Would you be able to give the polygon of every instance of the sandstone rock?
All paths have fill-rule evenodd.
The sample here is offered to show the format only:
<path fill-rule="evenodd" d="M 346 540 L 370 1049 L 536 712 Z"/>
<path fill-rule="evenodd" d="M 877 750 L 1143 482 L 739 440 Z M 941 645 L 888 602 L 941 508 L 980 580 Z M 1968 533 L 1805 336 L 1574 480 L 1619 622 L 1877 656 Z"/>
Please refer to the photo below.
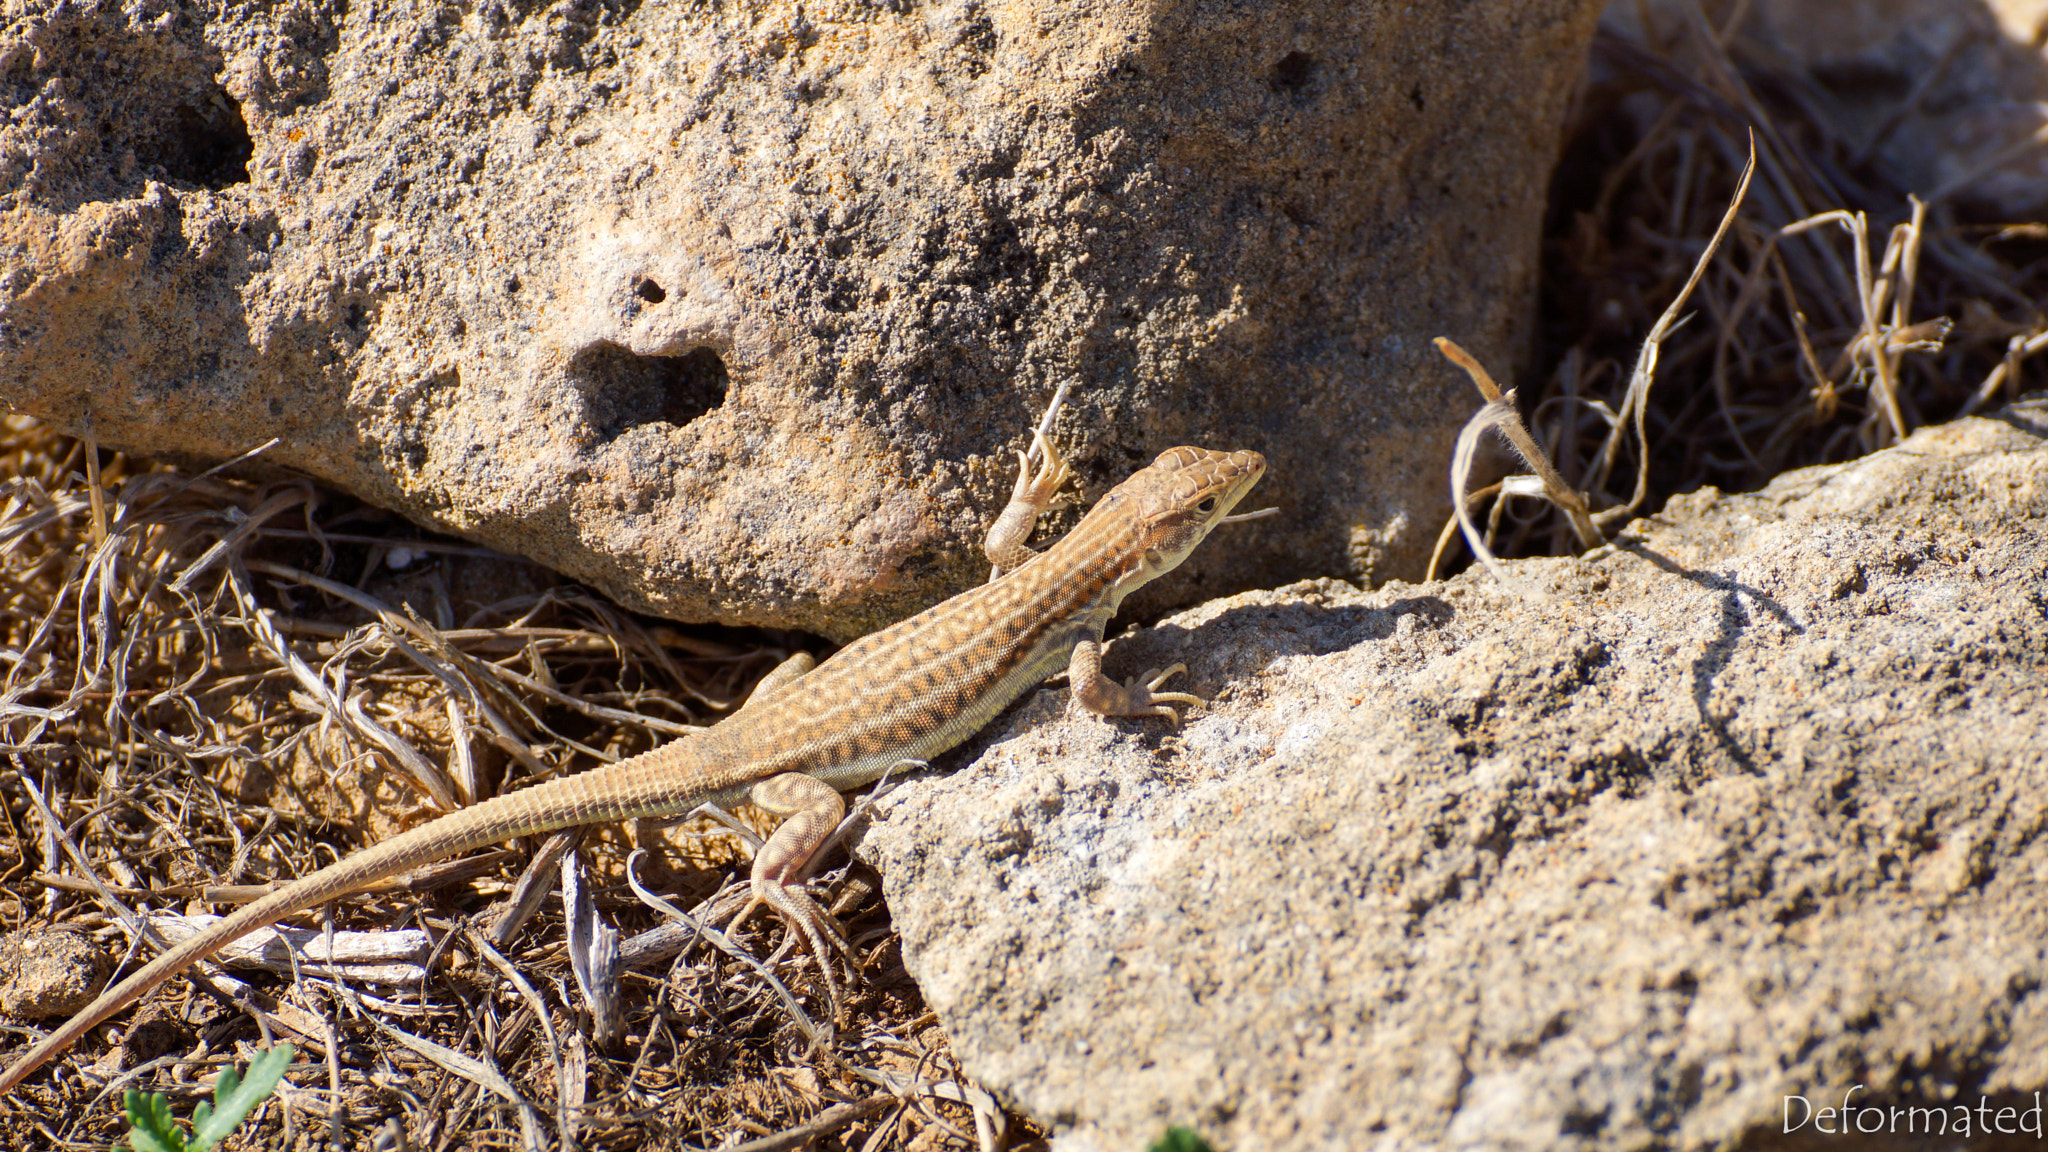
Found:
<path fill-rule="evenodd" d="M 883 803 L 860 851 L 881 869 L 908 962 L 971 1075 L 1057 1131 L 1060 1149 L 1140 1148 L 1170 1123 L 1195 1124 L 1221 1149 L 1753 1147 L 1779 1138 L 1787 1096 L 1862 1104 L 2029 1104 L 2048 1084 L 2048 804 L 2048 406 L 1925 430 L 1868 460 L 1786 474 L 1760 494 L 1682 496 L 1596 556 L 1513 564 L 1548 600 L 1520 602 L 1479 573 L 1368 592 L 1327 580 L 1214 602 L 1117 642 L 1108 662 L 1119 675 L 1186 658 L 1189 688 L 1216 701 L 1179 730 L 1062 714 L 1063 692 L 1041 691 L 959 772 L 913 781 Z"/>
<path fill-rule="evenodd" d="M 38 1020 L 67 1017 L 91 1003 L 108 981 L 113 962 L 82 932 L 61 928 L 29 928 L 0 939 L 0 1015 L 16 1020 Z"/>
<path fill-rule="evenodd" d="M 1427 342 L 1448 332 L 1491 363 L 1508 363 L 1526 336 L 1544 184 L 1597 6 L 1586 0 L 1385 5 L 1017 2 L 688 4 L 293 0 L 223 10 L 191 0 L 34 4 L 0 29 L 0 81 L 14 114 L 0 126 L 0 393 L 13 406 L 127 449 L 215 460 L 281 437 L 265 457 L 462 535 L 538 558 L 635 606 L 683 618 L 797 626 L 847 638 L 904 616 L 984 572 L 973 546 L 1007 494 L 1016 448 L 1057 382 L 1081 386 L 1063 435 L 1090 500 L 1160 449 L 1178 442 L 1261 449 L 1275 465 L 1261 496 L 1286 510 L 1256 544 L 1200 555 L 1156 603 L 1323 572 L 1416 573 L 1447 499 L 1439 464 L 1472 398 Z"/>

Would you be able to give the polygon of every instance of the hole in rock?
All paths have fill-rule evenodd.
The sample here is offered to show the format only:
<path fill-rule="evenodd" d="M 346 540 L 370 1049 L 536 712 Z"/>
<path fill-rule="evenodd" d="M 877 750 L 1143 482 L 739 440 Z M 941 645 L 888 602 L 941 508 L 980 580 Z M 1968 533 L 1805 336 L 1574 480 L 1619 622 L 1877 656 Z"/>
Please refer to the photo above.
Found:
<path fill-rule="evenodd" d="M 199 185 L 215 192 L 249 180 L 247 165 L 253 154 L 253 143 L 239 105 L 216 85 L 212 91 L 203 91 L 176 108 L 167 130 L 155 138 L 154 155 L 143 155 L 139 149 L 137 158 L 160 165 L 174 180 Z"/>
<path fill-rule="evenodd" d="M 680 427 L 716 408 L 725 401 L 730 379 L 724 361 L 710 348 L 700 348 L 680 356 L 649 356 L 637 354 L 615 344 L 600 343 L 576 355 L 571 367 L 589 397 L 591 422 L 609 439 L 645 424 L 664 423 Z"/>
<path fill-rule="evenodd" d="M 241 107 L 215 78 L 223 66 L 219 55 L 199 34 L 201 23 L 188 18 L 155 22 L 146 32 L 130 28 L 121 5 L 30 4 L 33 49 L 0 52 L 0 101 L 9 104 L 13 130 L 25 140 L 41 140 L 22 186 L 38 201 L 65 212 L 88 200 L 124 198 L 150 177 L 217 192 L 248 181 L 254 145 Z M 62 92 L 62 99 L 36 99 L 45 92 Z"/>
<path fill-rule="evenodd" d="M 659 304 L 665 300 L 667 293 L 658 283 L 651 279 L 643 279 L 634 287 L 634 294 L 642 300 L 652 304 Z"/>
<path fill-rule="evenodd" d="M 1305 52 L 1291 51 L 1282 57 L 1273 67 L 1270 85 L 1277 91 L 1300 93 L 1312 80 L 1316 65 L 1314 58 Z"/>

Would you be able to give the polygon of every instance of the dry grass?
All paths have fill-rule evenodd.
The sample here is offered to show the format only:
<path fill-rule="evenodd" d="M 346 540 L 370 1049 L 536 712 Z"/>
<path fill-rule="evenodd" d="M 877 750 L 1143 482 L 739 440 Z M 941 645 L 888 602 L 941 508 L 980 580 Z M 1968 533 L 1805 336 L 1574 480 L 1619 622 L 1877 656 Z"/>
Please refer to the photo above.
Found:
<path fill-rule="evenodd" d="M 128 944 L 120 904 L 156 911 L 307 872 L 438 811 L 526 781 L 641 751 L 720 714 L 784 654 L 772 636 L 651 626 L 526 564 L 463 545 L 423 540 L 407 525 L 301 482 L 258 483 L 133 464 L 16 418 L 0 429 L 0 793 L 6 796 L 0 930 L 57 925 L 92 936 L 118 955 Z M 847 913 L 864 961 L 843 1032 L 828 1049 L 812 1045 L 783 1003 L 747 966 L 703 947 L 623 976 L 626 1041 L 610 1054 L 587 1046 L 584 1002 L 570 979 L 560 912 L 506 919 L 526 854 L 499 851 L 337 906 L 338 928 L 422 929 L 441 962 L 402 987 L 256 976 L 254 989 L 215 975 L 218 1003 L 176 981 L 30 1079 L 0 1122 L 0 1147 L 99 1148 L 120 1137 L 119 1088 L 167 1090 L 182 1114 L 215 1068 L 276 1037 L 304 1053 L 250 1146 L 397 1148 L 400 1129 L 414 1148 L 554 1146 L 564 1132 L 581 1148 L 681 1148 L 788 1129 L 850 1101 L 855 1114 L 821 1148 L 976 1147 L 974 1108 L 937 1097 L 970 1096 L 874 908 Z M 659 922 L 623 885 L 628 829 L 604 829 L 586 847 L 600 911 L 629 937 Z M 734 842 L 673 834 L 661 884 L 691 904 L 730 878 Z M 825 987 L 809 963 L 782 963 L 777 972 L 813 1016 L 823 1013 Z M 85 877 L 31 802 L 34 791 L 97 874 Z M 761 957 L 776 949 L 781 928 L 760 916 L 741 942 Z"/>
<path fill-rule="evenodd" d="M 1787 469 L 1853 458 L 1895 443 L 1917 427 L 1996 407 L 2045 379 L 2037 355 L 2048 348 L 2048 315 L 2040 302 L 2048 274 L 2048 230 L 2036 222 L 1975 218 L 1963 185 L 1921 199 L 1885 184 L 1869 158 L 1869 131 L 1834 120 L 1820 78 L 1787 74 L 1783 60 L 1752 57 L 1745 41 L 1684 5 L 1671 5 L 1673 20 L 1648 42 L 1605 29 L 1595 44 L 1594 79 L 1582 93 L 1552 197 L 1537 365 L 1519 388 L 1521 416 L 1564 480 L 1595 514 L 1630 504 L 1640 463 L 1647 462 L 1647 511 L 1700 486 L 1752 491 Z M 1613 450 L 1643 340 L 1685 282 L 1731 200 L 1754 138 L 1758 170 L 1735 225 L 1689 303 L 1690 318 L 1661 342 L 1656 384 L 1643 411 L 1644 439 Z M 1534 501 L 1508 501 L 1491 516 L 1501 555 L 1566 554 L 1584 547 L 1568 518 Z"/>

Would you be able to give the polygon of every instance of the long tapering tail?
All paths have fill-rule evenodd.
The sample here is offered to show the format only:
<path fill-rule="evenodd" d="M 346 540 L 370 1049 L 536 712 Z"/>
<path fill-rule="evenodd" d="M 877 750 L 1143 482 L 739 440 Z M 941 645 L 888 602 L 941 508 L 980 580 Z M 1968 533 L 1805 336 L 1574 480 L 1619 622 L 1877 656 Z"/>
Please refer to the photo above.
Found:
<path fill-rule="evenodd" d="M 296 912 L 336 899 L 377 881 L 467 851 L 517 837 L 643 814 L 641 805 L 593 800 L 604 792 L 593 777 L 611 775 L 636 763 L 630 761 L 591 772 L 557 779 L 450 813 L 328 866 L 244 906 L 206 930 L 175 945 L 113 987 L 13 1062 L 0 1077 L 0 1095 L 11 1091 L 35 1069 L 107 1019 L 180 972 L 237 939 Z M 635 760 L 654 760 L 655 753 Z"/>

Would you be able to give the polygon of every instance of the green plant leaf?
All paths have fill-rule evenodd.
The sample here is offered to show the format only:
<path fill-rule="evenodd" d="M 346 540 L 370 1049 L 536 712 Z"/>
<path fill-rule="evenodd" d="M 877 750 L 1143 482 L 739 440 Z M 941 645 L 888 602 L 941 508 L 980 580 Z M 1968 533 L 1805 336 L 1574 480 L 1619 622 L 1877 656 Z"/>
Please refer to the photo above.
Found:
<path fill-rule="evenodd" d="M 1149 1152 L 1212 1152 L 1211 1146 L 1191 1129 L 1179 1126 L 1175 1126 L 1168 1129 L 1164 1136 L 1152 1145 Z"/>
<path fill-rule="evenodd" d="M 166 1096 L 160 1093 L 146 1093 L 128 1088 L 122 1097 L 130 1124 L 129 1143 L 132 1152 L 189 1152 L 189 1147 L 171 1112 Z"/>
<path fill-rule="evenodd" d="M 223 1070 L 217 1079 L 211 1110 L 205 1114 L 195 1111 L 195 1132 L 185 1152 L 201 1152 L 212 1147 L 235 1130 L 252 1110 L 273 1092 L 296 1053 L 291 1044 L 280 1044 L 264 1052 L 251 1062 L 245 1078 L 236 1074 L 232 1067 Z"/>

